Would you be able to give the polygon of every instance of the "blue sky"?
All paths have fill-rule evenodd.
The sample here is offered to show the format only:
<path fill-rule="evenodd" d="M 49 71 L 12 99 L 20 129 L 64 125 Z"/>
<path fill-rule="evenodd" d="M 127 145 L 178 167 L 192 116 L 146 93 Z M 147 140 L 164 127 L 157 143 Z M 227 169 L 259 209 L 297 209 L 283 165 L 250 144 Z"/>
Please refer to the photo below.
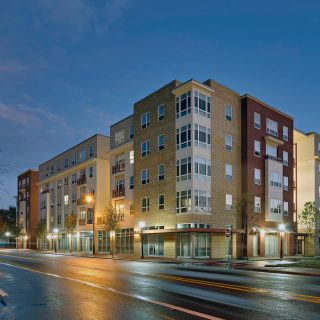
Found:
<path fill-rule="evenodd" d="M 0 3 L 0 151 L 0 208 L 14 203 L 17 174 L 30 167 L 36 168 L 39 164 L 67 148 L 96 133 L 108 134 L 110 125 L 131 113 L 134 102 L 173 79 L 184 81 L 193 78 L 202 81 L 212 78 L 243 94 L 247 92 L 295 117 L 295 127 L 305 131 L 319 131 L 319 120 L 320 20 L 320 1 L 308 1 L 204 0 L 194 1 L 94 0 L 48 0 L 18 1 L 13 0 Z"/>

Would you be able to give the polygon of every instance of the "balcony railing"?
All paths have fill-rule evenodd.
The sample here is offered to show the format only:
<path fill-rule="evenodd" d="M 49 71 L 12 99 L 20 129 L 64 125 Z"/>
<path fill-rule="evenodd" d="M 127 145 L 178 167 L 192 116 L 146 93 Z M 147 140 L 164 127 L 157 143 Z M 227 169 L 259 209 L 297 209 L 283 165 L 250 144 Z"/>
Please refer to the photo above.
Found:
<path fill-rule="evenodd" d="M 85 184 L 86 184 L 86 176 L 82 176 L 78 179 L 77 180 L 77 185 L 79 186 Z"/>
<path fill-rule="evenodd" d="M 86 219 L 79 219 L 79 226 L 82 226 L 86 225 Z"/>
<path fill-rule="evenodd" d="M 123 172 L 125 169 L 125 164 L 124 162 L 120 162 L 118 163 L 112 167 L 112 173 L 114 174 L 119 172 Z"/>
<path fill-rule="evenodd" d="M 269 155 L 266 155 L 266 159 L 269 160 L 277 161 L 278 162 L 283 163 L 282 159 Z"/>
<path fill-rule="evenodd" d="M 113 198 L 125 196 L 125 188 L 118 188 L 120 189 L 116 189 L 112 191 L 112 196 Z"/>

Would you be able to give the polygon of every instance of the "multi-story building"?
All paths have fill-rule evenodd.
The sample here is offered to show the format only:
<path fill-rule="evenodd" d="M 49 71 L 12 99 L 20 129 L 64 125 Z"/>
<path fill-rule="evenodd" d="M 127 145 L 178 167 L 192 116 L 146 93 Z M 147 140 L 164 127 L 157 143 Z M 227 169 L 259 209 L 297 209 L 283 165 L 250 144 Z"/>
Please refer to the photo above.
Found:
<path fill-rule="evenodd" d="M 38 170 L 30 169 L 20 174 L 17 178 L 17 224 L 21 226 L 22 228 L 21 232 L 22 236 L 18 240 L 18 246 L 22 248 L 29 248 L 34 249 L 37 245 L 36 229 L 38 224 L 39 215 L 38 204 L 38 188 L 37 184 L 38 180 Z"/>
<path fill-rule="evenodd" d="M 93 226 L 103 215 L 104 209 L 110 200 L 110 162 L 109 158 L 110 144 L 109 137 L 101 135 L 95 135 L 40 165 L 39 168 L 39 189 L 40 221 L 45 222 L 47 229 L 49 241 L 45 241 L 41 245 L 42 248 L 48 244 L 52 250 L 55 245 L 58 250 L 68 250 L 90 252 L 93 247 Z M 77 224 L 75 230 L 71 233 L 67 234 L 64 223 L 66 218 L 70 214 L 76 214 L 77 218 Z M 92 201 L 88 202 L 88 195 L 91 196 Z M 97 235 L 95 241 L 95 247 L 98 244 Z M 55 230 L 57 234 L 53 234 Z"/>
<path fill-rule="evenodd" d="M 316 207 L 320 209 L 320 136 L 317 132 L 304 133 L 294 129 L 294 154 L 295 162 L 294 173 L 295 187 L 294 198 L 295 206 L 299 215 L 303 210 L 306 202 L 315 202 Z M 315 230 L 309 230 L 304 224 L 298 223 L 297 248 L 297 253 L 305 255 L 320 255 L 319 238 L 319 230 L 320 226 L 316 226 Z"/>
<path fill-rule="evenodd" d="M 297 217 L 293 205 L 293 118 L 249 95 L 243 95 L 242 100 L 242 190 L 244 194 L 250 195 L 252 200 L 247 205 L 248 224 L 247 241 L 248 256 L 275 256 L 279 254 L 281 235 L 282 231 L 278 228 L 282 225 L 285 229 L 283 237 L 283 253 L 291 255 L 295 253 L 295 237 Z"/>

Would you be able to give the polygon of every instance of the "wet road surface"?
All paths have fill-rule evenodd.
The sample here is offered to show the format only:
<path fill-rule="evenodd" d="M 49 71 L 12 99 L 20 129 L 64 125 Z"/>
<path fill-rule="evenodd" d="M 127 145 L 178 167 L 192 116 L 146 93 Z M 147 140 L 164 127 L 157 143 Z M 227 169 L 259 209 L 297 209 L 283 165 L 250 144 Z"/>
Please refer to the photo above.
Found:
<path fill-rule="evenodd" d="M 4 295 L 4 301 L 18 320 L 43 319 L 187 319 L 320 319 L 320 277 L 289 275 L 211 267 L 209 273 L 203 268 L 187 264 L 174 264 L 77 257 L 40 253 L 29 251 L 1 250 L 0 255 L 0 295 Z"/>

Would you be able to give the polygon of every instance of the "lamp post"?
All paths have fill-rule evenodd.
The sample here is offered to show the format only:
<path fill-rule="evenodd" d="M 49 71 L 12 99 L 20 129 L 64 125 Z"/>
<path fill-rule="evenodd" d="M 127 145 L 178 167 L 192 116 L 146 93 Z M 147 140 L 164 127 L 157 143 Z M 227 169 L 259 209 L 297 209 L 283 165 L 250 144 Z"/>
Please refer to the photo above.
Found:
<path fill-rule="evenodd" d="M 59 231 L 59 229 L 58 228 L 54 228 L 53 230 L 54 234 L 55 244 L 55 253 L 57 253 L 57 235 Z"/>
<path fill-rule="evenodd" d="M 279 226 L 280 234 L 280 259 L 284 258 L 283 257 L 283 237 L 285 230 L 285 226 L 284 224 L 280 224 Z"/>
<path fill-rule="evenodd" d="M 89 204 L 93 203 L 93 215 L 92 219 L 93 219 L 92 223 L 93 227 L 93 237 L 92 252 L 94 256 L 95 254 L 95 206 L 94 193 L 94 189 L 91 194 L 86 195 L 86 203 Z"/>
<path fill-rule="evenodd" d="M 145 227 L 145 223 L 144 221 L 140 221 L 139 224 L 140 231 L 141 235 L 141 259 L 144 259 L 143 242 L 143 228 Z"/>
<path fill-rule="evenodd" d="M 5 232 L 5 236 L 7 237 L 8 245 L 8 247 L 10 247 L 9 242 L 9 238 L 11 234 L 9 233 L 11 232 Z"/>

